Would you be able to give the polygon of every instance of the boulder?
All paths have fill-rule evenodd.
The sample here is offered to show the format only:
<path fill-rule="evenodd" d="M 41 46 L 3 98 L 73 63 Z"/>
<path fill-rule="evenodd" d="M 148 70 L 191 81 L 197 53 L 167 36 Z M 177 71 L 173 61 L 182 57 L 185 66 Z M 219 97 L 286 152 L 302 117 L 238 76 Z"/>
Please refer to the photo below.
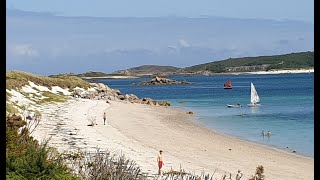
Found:
<path fill-rule="evenodd" d="M 118 99 L 123 100 L 127 99 L 126 98 L 124 95 L 120 95 L 119 94 Z"/>
<path fill-rule="evenodd" d="M 160 77 L 156 76 L 155 79 L 158 83 L 159 82 L 162 80 Z"/>
<path fill-rule="evenodd" d="M 106 85 L 102 83 L 98 83 L 97 86 L 98 93 L 99 92 L 106 92 L 111 90 L 111 88 L 110 88 Z"/>
<path fill-rule="evenodd" d="M 116 89 L 112 89 L 112 94 L 122 95 L 120 94 L 123 94 L 119 91 L 121 90 Z"/>

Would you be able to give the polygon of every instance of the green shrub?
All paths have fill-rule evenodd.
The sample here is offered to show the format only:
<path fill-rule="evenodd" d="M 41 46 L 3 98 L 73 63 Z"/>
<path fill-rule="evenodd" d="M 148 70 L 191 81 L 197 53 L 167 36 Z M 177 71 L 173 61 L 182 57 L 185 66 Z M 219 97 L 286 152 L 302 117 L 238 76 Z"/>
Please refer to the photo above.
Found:
<path fill-rule="evenodd" d="M 27 124 L 20 116 L 13 115 L 7 117 L 6 124 L 6 178 L 9 179 L 71 179 L 79 179 L 71 173 L 69 169 L 63 164 L 62 158 L 54 153 L 54 151 L 47 146 L 47 142 L 40 144 L 29 135 L 29 131 L 25 128 L 20 134 L 17 130 Z"/>

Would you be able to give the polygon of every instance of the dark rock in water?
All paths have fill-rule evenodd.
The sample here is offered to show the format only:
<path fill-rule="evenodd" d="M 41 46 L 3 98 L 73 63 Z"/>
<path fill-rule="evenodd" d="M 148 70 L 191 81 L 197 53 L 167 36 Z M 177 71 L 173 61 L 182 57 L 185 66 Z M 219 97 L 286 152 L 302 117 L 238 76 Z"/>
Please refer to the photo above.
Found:
<path fill-rule="evenodd" d="M 189 84 L 191 83 L 184 80 L 185 81 L 178 81 L 165 78 L 163 78 L 156 76 L 156 77 L 152 79 L 149 81 L 145 81 L 137 83 L 134 83 L 134 85 L 139 85 L 143 86 L 148 85 L 164 85 L 181 84 Z"/>
<path fill-rule="evenodd" d="M 294 153 L 296 153 L 296 151 L 291 151 Z"/>
<path fill-rule="evenodd" d="M 192 113 L 194 112 L 191 111 L 187 112 L 187 114 L 194 114 Z"/>

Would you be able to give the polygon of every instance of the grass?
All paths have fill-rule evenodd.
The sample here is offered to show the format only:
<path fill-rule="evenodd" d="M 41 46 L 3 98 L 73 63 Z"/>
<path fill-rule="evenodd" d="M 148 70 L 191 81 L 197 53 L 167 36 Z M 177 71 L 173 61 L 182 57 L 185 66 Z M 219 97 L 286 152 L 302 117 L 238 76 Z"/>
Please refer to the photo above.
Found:
<path fill-rule="evenodd" d="M 30 81 L 38 85 L 45 86 L 49 88 L 53 86 L 59 86 L 62 88 L 67 88 L 72 89 L 78 86 L 79 87 L 83 87 L 81 88 L 88 89 L 90 86 L 90 84 L 80 78 L 75 76 L 65 75 L 57 77 L 52 77 L 40 76 L 34 75 L 30 73 L 18 71 L 10 71 L 6 73 L 6 88 L 9 89 L 13 89 L 20 88 L 25 85 L 28 85 Z"/>
<path fill-rule="evenodd" d="M 35 93 L 29 93 L 33 96 L 31 97 L 37 98 L 41 98 L 42 96 Z"/>
<path fill-rule="evenodd" d="M 43 92 L 42 95 L 46 97 L 46 98 L 39 100 L 38 102 L 41 104 L 53 102 L 65 102 L 69 99 L 68 97 L 63 95 L 59 95 L 49 92 L 45 91 L 47 92 Z"/>
<path fill-rule="evenodd" d="M 72 169 L 77 170 L 73 173 L 76 173 L 79 178 L 83 179 L 121 179 L 123 180 L 146 179 L 145 175 L 143 175 L 139 166 L 132 160 L 127 159 L 123 155 L 117 156 L 113 156 L 108 152 L 102 152 L 98 148 L 96 152 L 82 151 L 77 152 L 72 154 L 68 154 L 64 155 L 65 161 L 68 162 Z"/>
<path fill-rule="evenodd" d="M 31 88 L 39 92 L 41 91 L 37 88 L 35 87 L 34 87 Z"/>
<path fill-rule="evenodd" d="M 18 108 L 16 108 L 10 103 L 6 103 L 6 113 L 11 113 L 12 114 L 16 113 L 16 114 L 20 112 L 16 109 Z"/>
<path fill-rule="evenodd" d="M 6 101 L 8 101 L 12 96 L 9 92 L 6 91 Z"/>

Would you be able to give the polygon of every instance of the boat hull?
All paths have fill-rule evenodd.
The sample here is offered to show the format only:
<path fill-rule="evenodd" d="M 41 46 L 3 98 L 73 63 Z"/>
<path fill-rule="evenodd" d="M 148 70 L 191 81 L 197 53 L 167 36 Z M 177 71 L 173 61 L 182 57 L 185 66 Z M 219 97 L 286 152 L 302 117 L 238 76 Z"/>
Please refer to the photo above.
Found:
<path fill-rule="evenodd" d="M 261 105 L 259 104 L 247 104 L 249 108 L 250 107 L 259 107 Z"/>
<path fill-rule="evenodd" d="M 243 107 L 241 105 L 237 105 L 227 104 L 227 107 L 230 108 L 238 108 Z"/>

